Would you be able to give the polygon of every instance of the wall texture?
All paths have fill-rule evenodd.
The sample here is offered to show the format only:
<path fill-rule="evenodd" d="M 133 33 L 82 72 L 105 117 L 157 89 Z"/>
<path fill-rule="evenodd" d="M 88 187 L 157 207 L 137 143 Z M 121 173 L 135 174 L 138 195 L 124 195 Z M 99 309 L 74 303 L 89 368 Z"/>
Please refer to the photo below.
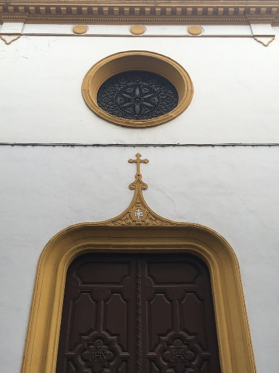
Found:
<path fill-rule="evenodd" d="M 225 237 L 233 247 L 239 259 L 258 373 L 277 373 L 279 340 L 278 315 L 278 224 L 279 145 L 279 132 L 278 127 L 279 43 L 277 39 L 267 48 L 250 37 L 202 37 L 198 38 L 107 36 L 78 37 L 71 35 L 44 35 L 25 35 L 8 46 L 0 40 L 1 61 L 0 152 L 1 181 L 0 186 L 1 203 L 0 268 L 1 283 L 0 331 L 6 338 L 0 342 L 2 368 L 5 373 L 19 373 L 38 258 L 47 241 L 60 230 L 72 224 L 87 221 L 101 221 L 117 215 L 127 207 L 133 194 L 127 187 L 134 177 L 136 167 L 126 162 L 138 152 L 151 161 L 142 167 L 143 180 L 150 186 L 144 196 L 152 210 L 171 220 L 194 222 L 209 226 Z M 97 117 L 86 106 L 81 95 L 81 85 L 84 75 L 94 63 L 111 54 L 127 50 L 147 50 L 167 55 L 179 63 L 190 73 L 195 89 L 192 103 L 184 113 L 172 122 L 151 129 L 127 129 L 108 123 Z M 60 142 L 66 145 L 73 143 L 88 144 L 93 146 L 43 146 L 43 144 Z M 35 146 L 23 146 L 18 143 L 37 143 Z M 237 146 L 223 146 L 222 143 L 237 143 Z M 256 146 L 240 146 L 243 142 Z M 217 146 L 199 146 L 202 144 L 214 144 Z M 17 143 L 13 147 L 4 143 Z"/>
<path fill-rule="evenodd" d="M 45 35 L 39 36 L 24 35 L 19 39 L 7 47 L 1 40 L 0 49 L 2 51 L 1 88 L 3 95 L 1 102 L 2 119 L 0 125 L 1 141 L 22 142 L 75 142 L 98 143 L 198 143 L 225 142 L 275 142 L 279 140 L 278 120 L 279 108 L 277 104 L 279 79 L 278 69 L 279 61 L 279 39 L 275 39 L 267 48 L 250 37 L 201 37 L 197 38 L 169 37 L 115 37 L 49 36 Z M 99 60 L 111 54 L 126 50 L 146 50 L 163 54 L 177 61 L 187 70 L 193 81 L 195 93 L 191 104 L 185 113 L 172 122 L 163 126 L 142 131 L 114 126 L 97 117 L 86 107 L 81 94 L 81 83 L 87 71 Z"/>

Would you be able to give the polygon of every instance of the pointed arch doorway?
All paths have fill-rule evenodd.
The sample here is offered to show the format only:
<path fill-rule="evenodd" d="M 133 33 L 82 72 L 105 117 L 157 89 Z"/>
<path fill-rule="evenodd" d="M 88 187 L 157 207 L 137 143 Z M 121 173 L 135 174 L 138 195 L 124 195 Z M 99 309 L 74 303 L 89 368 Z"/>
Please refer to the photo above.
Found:
<path fill-rule="evenodd" d="M 82 223 L 67 228 L 60 232 L 49 241 L 42 253 L 38 265 L 27 335 L 21 373 L 56 373 L 57 359 L 66 277 L 68 269 L 75 259 L 83 255 L 92 253 L 97 254 L 155 255 L 159 258 L 168 253 L 173 258 L 177 255 L 192 255 L 204 262 L 209 271 L 211 284 L 220 362 L 222 373 L 255 373 L 256 371 L 238 262 L 234 251 L 225 239 L 217 233 L 209 228 L 196 224 L 175 222 L 161 217 L 151 210 L 144 199 L 142 191 L 148 188 L 143 181 L 140 172 L 140 163 L 148 163 L 148 159 L 140 160 L 140 153 L 135 160 L 130 159 L 129 163 L 137 163 L 137 172 L 134 183 L 130 184 L 130 189 L 134 191 L 134 196 L 128 208 L 120 215 L 107 221 L 96 223 Z M 175 298 L 173 290 L 166 298 Z M 187 346 L 184 336 L 179 342 Z M 165 338 L 171 339 L 171 329 Z M 98 343 L 104 343 L 105 339 L 101 339 Z M 168 359 L 168 353 L 165 357 L 165 364 Z M 137 369 L 137 373 L 146 373 Z M 178 327 L 174 332 L 179 334 Z M 157 346 L 160 352 L 162 348 Z M 157 359 L 151 356 L 151 360 Z"/>

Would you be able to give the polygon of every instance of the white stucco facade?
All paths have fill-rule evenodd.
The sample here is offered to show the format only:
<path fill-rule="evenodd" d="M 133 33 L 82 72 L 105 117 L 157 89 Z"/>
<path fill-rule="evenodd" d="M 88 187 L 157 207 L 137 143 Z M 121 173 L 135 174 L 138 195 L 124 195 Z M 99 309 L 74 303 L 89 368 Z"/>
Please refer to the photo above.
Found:
<path fill-rule="evenodd" d="M 279 326 L 278 320 L 279 300 L 278 294 L 279 272 L 278 238 L 279 130 L 279 28 L 268 29 L 278 37 L 267 47 L 254 40 L 251 26 L 203 26 L 204 32 L 199 38 L 186 35 L 186 26 L 149 26 L 145 35 L 140 37 L 131 36 L 128 26 L 91 26 L 87 35 L 79 36 L 72 34 L 72 25 L 36 25 L 21 26 L 22 36 L 8 46 L 0 39 L 0 72 L 1 92 L 0 109 L 1 197 L 0 272 L 1 280 L 0 329 L 2 338 L 0 350 L 2 371 L 6 373 L 20 372 L 37 262 L 47 241 L 65 227 L 79 222 L 104 220 L 116 216 L 128 206 L 133 194 L 127 187 L 134 177 L 136 167 L 126 162 L 138 152 L 150 160 L 149 164 L 142 166 L 143 180 L 150 186 L 144 194 L 149 206 L 158 214 L 172 220 L 198 223 L 212 228 L 229 241 L 239 260 L 252 339 L 258 373 L 278 373 Z M 129 50 L 146 50 L 168 56 L 183 66 L 191 77 L 195 89 L 192 103 L 184 113 L 172 121 L 154 128 L 140 129 L 124 128 L 107 122 L 98 117 L 86 106 L 81 94 L 81 84 L 86 73 L 96 62 L 114 53 Z M 18 32 L 19 25 L 3 24 L 2 31 L 12 33 L 12 26 Z"/>

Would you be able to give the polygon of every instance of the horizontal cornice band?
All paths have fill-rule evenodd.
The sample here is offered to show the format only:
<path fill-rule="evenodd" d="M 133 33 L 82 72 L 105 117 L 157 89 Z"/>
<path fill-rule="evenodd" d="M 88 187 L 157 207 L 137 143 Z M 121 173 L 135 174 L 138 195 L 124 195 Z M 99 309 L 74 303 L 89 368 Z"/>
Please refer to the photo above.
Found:
<path fill-rule="evenodd" d="M 0 2 L 0 21 L 5 22 L 13 22 L 17 21 L 35 23 L 77 23 L 81 22 L 91 24 L 97 23 L 108 24 L 120 23 L 131 24 L 137 23 L 148 24 L 188 24 L 192 23 L 207 24 L 238 24 L 261 23 L 269 23 L 273 25 L 279 25 L 279 1 L 178 1 L 174 2 L 170 1 L 163 1 L 159 2 L 151 1 L 140 1 L 142 2 L 129 1 L 118 3 L 115 1 L 97 1 L 93 2 L 83 1 L 50 1 L 46 0 L 28 1 L 19 1 Z"/>

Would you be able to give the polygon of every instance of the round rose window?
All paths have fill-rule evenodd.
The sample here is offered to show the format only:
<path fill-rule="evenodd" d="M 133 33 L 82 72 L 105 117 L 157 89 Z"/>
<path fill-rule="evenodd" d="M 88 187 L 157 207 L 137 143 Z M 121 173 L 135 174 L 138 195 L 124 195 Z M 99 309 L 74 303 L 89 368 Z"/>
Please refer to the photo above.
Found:
<path fill-rule="evenodd" d="M 123 118 L 138 120 L 155 118 L 171 111 L 178 105 L 178 94 L 175 86 L 165 78 L 155 73 L 143 71 L 128 71 L 114 76 L 103 83 L 98 92 L 97 97 L 97 101 L 100 108 L 112 115 Z"/>
<path fill-rule="evenodd" d="M 151 52 L 145 51 L 127 51 L 108 56 L 91 67 L 84 78 L 82 85 L 82 94 L 86 104 L 93 112 L 103 119 L 115 124 L 127 127 L 142 128 L 156 126 L 172 120 L 182 113 L 189 106 L 193 96 L 194 91 L 192 82 L 188 74 L 181 65 L 168 57 Z"/>

